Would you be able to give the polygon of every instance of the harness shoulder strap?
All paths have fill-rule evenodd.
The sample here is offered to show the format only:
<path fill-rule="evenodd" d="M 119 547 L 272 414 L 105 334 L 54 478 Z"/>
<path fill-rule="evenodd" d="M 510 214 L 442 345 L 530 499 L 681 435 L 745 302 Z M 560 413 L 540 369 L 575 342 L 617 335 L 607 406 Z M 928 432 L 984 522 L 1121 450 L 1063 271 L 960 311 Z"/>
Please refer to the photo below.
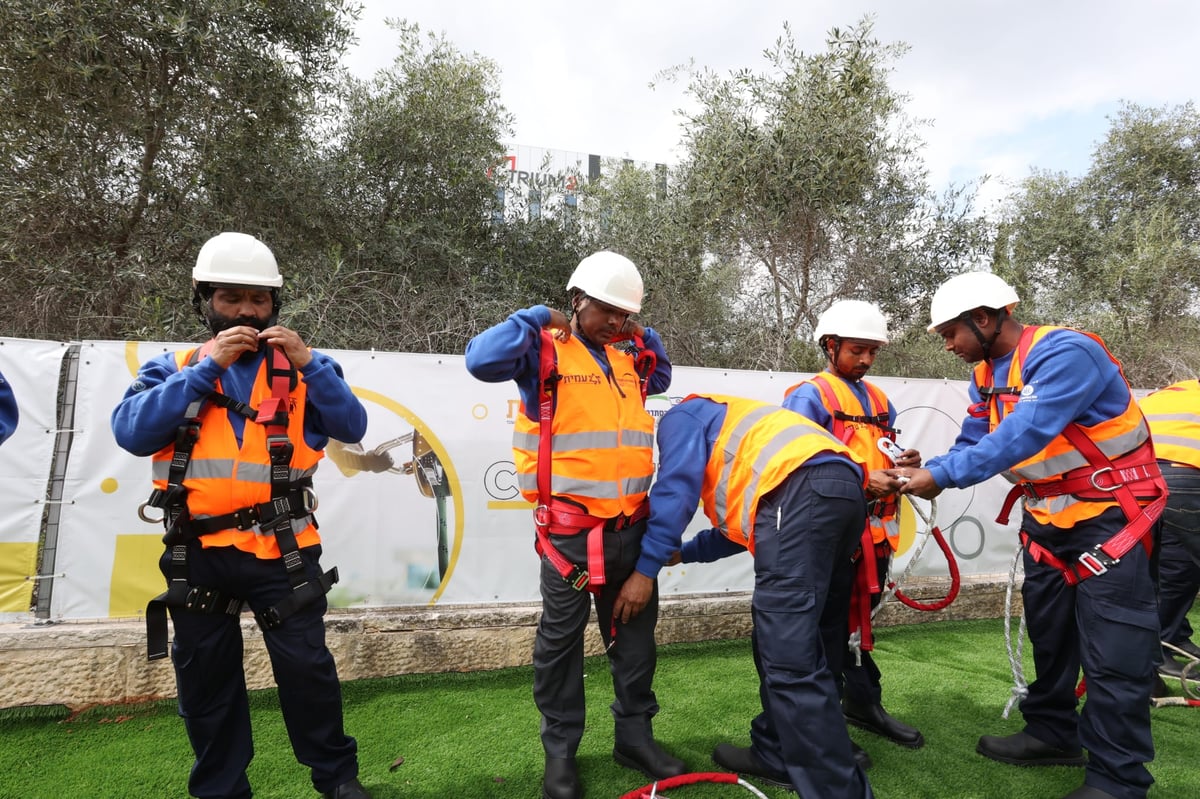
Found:
<path fill-rule="evenodd" d="M 554 337 L 548 329 L 542 329 L 540 342 L 538 395 L 539 403 L 539 437 L 537 475 L 538 505 L 535 509 L 535 551 L 548 559 L 562 578 L 576 590 L 586 589 L 594 593 L 600 590 L 599 581 L 603 581 L 603 561 L 599 535 L 589 534 L 589 565 L 598 572 L 596 579 L 588 569 L 582 568 L 566 559 L 553 544 L 549 537 L 553 518 L 552 509 L 554 505 L 551 488 L 553 451 L 552 444 L 552 425 L 556 405 L 559 376 L 557 369 L 557 353 Z"/>
<path fill-rule="evenodd" d="M 853 431 L 844 423 L 851 422 L 869 425 L 880 429 L 893 438 L 899 431 L 889 425 L 889 419 L 887 403 L 881 392 L 869 384 L 864 382 L 864 388 L 867 392 L 868 400 L 864 415 L 851 415 L 844 411 L 837 397 L 836 391 L 823 372 L 814 376 L 811 382 L 818 387 L 834 421 L 832 434 L 847 445 L 853 436 Z"/>
<path fill-rule="evenodd" d="M 853 435 L 853 431 L 849 429 L 845 423 L 846 418 L 836 392 L 823 374 L 816 374 L 811 381 L 821 393 L 826 406 L 830 409 L 833 420 L 833 427 L 832 434 L 844 444 L 848 444 Z"/>
<path fill-rule="evenodd" d="M 274 534 L 292 590 L 290 594 L 275 605 L 255 614 L 256 621 L 266 630 L 275 629 L 291 614 L 327 593 L 339 578 L 336 566 L 314 580 L 309 580 L 292 526 L 291 499 L 291 459 L 295 447 L 288 435 L 290 392 L 295 387 L 296 371 L 281 349 L 272 348 L 267 361 L 267 376 L 272 395 L 261 403 L 255 422 L 265 425 L 270 463 L 271 499 L 275 516 L 268 519 L 260 518 L 259 525 Z"/>
<path fill-rule="evenodd" d="M 984 376 L 986 382 L 977 384 L 977 388 L 985 403 L 990 403 L 993 397 L 999 402 L 1016 403 L 1020 398 L 1020 388 L 1015 386 L 997 386 L 993 385 L 995 381 L 990 360 L 985 360 L 980 366 L 980 371 Z M 1028 325 L 1023 328 L 1021 335 L 1014 350 L 1013 359 L 1019 363 L 1023 363 L 1033 343 L 1034 336 L 1042 326 Z"/>

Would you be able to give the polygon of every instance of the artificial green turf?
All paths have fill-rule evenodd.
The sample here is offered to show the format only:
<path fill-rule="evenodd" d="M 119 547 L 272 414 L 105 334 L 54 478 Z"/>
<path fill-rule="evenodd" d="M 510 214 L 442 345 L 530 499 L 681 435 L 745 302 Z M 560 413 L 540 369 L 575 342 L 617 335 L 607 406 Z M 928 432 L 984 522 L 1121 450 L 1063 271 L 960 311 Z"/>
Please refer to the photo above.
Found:
<path fill-rule="evenodd" d="M 871 754 L 875 765 L 868 773 L 880 799 L 1057 799 L 1083 782 L 1082 768 L 1023 769 L 991 762 L 973 751 L 980 734 L 1006 734 L 1022 728 L 1019 712 L 1000 718 L 1012 682 L 999 619 L 891 627 L 878 631 L 876 657 L 885 674 L 884 699 L 890 713 L 924 731 L 927 745 L 910 751 L 853 728 L 850 734 Z M 485 673 L 420 675 L 352 682 L 344 686 L 347 731 L 359 740 L 360 777 L 377 799 L 530 799 L 540 796 L 542 756 L 531 692 L 531 670 L 527 667 Z M 97 708 L 72 717 L 60 708 L 0 711 L 0 799 L 185 797 L 191 752 L 171 701 L 134 706 Z M 757 680 L 746 640 L 662 646 L 655 688 L 662 708 L 654 723 L 657 739 L 697 771 L 716 770 L 708 755 L 719 742 L 747 745 L 749 721 L 758 710 Z M 612 762 L 611 681 L 602 657 L 587 660 L 588 727 L 578 756 L 587 799 L 615 799 L 647 782 L 645 778 Z M 1149 795 L 1155 799 L 1200 798 L 1200 708 L 1163 708 L 1152 711 L 1157 758 L 1150 768 L 1158 781 Z M 256 755 L 249 772 L 259 799 L 314 796 L 306 769 L 294 761 L 272 690 L 252 694 Z M 735 786 L 706 784 L 671 790 L 675 799 L 716 799 L 751 795 Z M 762 788 L 771 799 L 795 796 L 781 789 Z"/>

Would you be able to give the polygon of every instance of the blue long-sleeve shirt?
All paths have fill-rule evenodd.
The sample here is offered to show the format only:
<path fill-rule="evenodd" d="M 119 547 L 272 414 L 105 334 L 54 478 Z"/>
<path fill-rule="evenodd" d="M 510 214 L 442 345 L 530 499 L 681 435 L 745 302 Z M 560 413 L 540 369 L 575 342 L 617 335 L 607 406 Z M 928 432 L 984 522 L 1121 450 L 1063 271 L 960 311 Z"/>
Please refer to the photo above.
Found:
<path fill-rule="evenodd" d="M 783 407 L 801 414 L 832 433 L 834 420 L 832 414 L 824 404 L 819 387 L 807 380 L 784 398 Z M 828 370 L 822 374 L 828 379 L 840 380 L 852 390 L 864 408 L 869 409 L 871 405 L 865 382 L 861 380 L 847 380 L 839 375 Z M 889 398 L 888 403 L 888 426 L 895 426 L 896 410 Z"/>
<path fill-rule="evenodd" d="M 1021 372 L 1025 389 L 1012 411 L 989 434 L 987 418 L 965 417 L 959 435 L 948 453 L 929 459 L 926 465 L 938 487 L 965 488 L 981 482 L 1012 467 L 1041 451 L 1073 421 L 1088 427 L 1122 414 L 1130 400 L 1130 390 L 1117 365 L 1094 339 L 1077 331 L 1062 329 L 1049 332 L 1029 350 Z M 1005 385 L 1013 353 L 991 360 L 997 386 Z M 980 402 L 980 393 L 972 380 L 968 390 L 972 403 Z"/>
<path fill-rule="evenodd" d="M 9 438 L 15 430 L 19 419 L 19 410 L 10 383 L 0 373 L 0 445 Z"/>
<path fill-rule="evenodd" d="M 115 439 L 121 447 L 138 456 L 151 455 L 173 441 L 177 429 L 186 419 L 187 408 L 193 402 L 215 391 L 217 379 L 221 381 L 222 393 L 239 402 L 248 403 L 265 352 L 248 364 L 238 360 L 225 369 L 211 357 L 205 357 L 193 366 L 178 370 L 174 353 L 166 353 L 145 363 L 112 414 L 111 424 Z M 346 383 L 340 366 L 331 358 L 319 352 L 312 352 L 312 361 L 298 372 L 306 387 L 304 440 L 312 449 L 323 449 L 330 437 L 346 443 L 358 443 L 366 433 L 367 417 L 365 409 Z M 246 419 L 238 414 L 225 410 L 240 445 Z"/>
<path fill-rule="evenodd" d="M 468 342 L 465 353 L 466 367 L 473 376 L 484 382 L 495 382 L 515 381 L 527 415 L 536 422 L 538 411 L 538 393 L 540 374 L 541 331 L 551 320 L 551 311 L 546 305 L 537 305 L 513 313 L 504 321 L 478 334 Z M 652 328 L 646 328 L 643 338 L 646 348 L 655 354 L 656 366 L 648 381 L 648 394 L 665 392 L 671 384 L 672 368 L 661 338 Z M 611 377 L 611 368 L 603 351 L 581 336 L 583 342 L 606 374 Z"/>
<path fill-rule="evenodd" d="M 710 456 L 727 414 L 727 405 L 701 397 L 694 397 L 670 408 L 659 421 L 657 437 L 659 452 L 658 474 L 650 492 L 650 513 L 636 570 L 647 577 L 655 578 L 674 552 L 679 551 L 684 562 L 708 562 L 745 551 L 744 547 L 728 538 L 717 528 L 704 529 L 682 544 L 682 535 L 701 501 L 704 478 Z M 831 452 L 818 454 L 805 463 L 813 464 L 842 460 L 853 466 L 852 460 Z"/>

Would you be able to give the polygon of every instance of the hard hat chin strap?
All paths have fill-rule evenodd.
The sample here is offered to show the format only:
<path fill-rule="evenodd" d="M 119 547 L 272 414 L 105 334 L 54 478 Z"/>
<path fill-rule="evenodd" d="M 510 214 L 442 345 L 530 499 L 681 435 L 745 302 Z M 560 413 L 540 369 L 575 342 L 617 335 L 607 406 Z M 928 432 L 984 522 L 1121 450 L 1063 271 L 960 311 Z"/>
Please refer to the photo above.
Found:
<path fill-rule="evenodd" d="M 821 348 L 831 365 L 835 365 L 844 339 L 831 333 L 822 337 L 820 343 Z M 835 343 L 835 347 L 832 352 L 828 345 L 831 340 Z"/>
<path fill-rule="evenodd" d="M 1004 322 L 1011 316 L 1006 308 L 996 309 L 996 321 L 995 328 L 990 338 L 985 337 L 983 333 L 974 322 L 970 311 L 964 312 L 961 317 L 977 339 L 982 349 L 984 360 L 991 360 L 991 350 L 1001 332 Z"/>

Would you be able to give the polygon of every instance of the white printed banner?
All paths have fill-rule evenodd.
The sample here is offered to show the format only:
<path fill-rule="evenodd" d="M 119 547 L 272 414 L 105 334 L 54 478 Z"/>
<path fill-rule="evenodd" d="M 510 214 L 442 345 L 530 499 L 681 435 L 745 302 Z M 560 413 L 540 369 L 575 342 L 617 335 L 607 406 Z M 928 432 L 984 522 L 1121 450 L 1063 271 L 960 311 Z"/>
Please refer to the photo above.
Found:
<path fill-rule="evenodd" d="M 55 342 L 8 339 L 0 339 L 0 372 L 10 385 L 18 404 L 19 420 L 13 435 L 0 447 L 0 621 L 27 619 L 37 578 L 38 544 L 43 514 L 46 509 L 47 491 L 57 432 L 57 400 L 61 364 L 68 345 Z"/>
<path fill-rule="evenodd" d="M 510 435 L 519 400 L 513 383 L 483 384 L 467 374 L 461 356 L 331 351 L 369 415 L 368 433 L 360 446 L 331 443 L 315 481 L 325 566 L 338 566 L 341 579 L 329 598 L 340 607 L 528 601 L 538 598 L 538 562 L 534 553 L 530 509 L 515 490 Z M 164 583 L 157 569 L 162 526 L 141 521 L 137 510 L 150 492 L 150 463 L 120 450 L 112 439 L 108 418 L 142 361 L 182 346 L 131 342 L 84 342 L 80 364 L 75 436 L 69 461 L 53 592 L 52 617 L 72 619 L 139 615 Z M 956 549 L 963 574 L 1006 572 L 1016 543 L 1013 530 L 999 530 L 992 519 L 1007 488 L 1001 479 L 964 491 L 947 490 L 937 502 L 937 519 Z M 956 437 L 967 402 L 964 382 L 877 378 L 898 409 L 901 444 L 920 449 L 925 458 L 945 451 Z M 780 402 L 785 390 L 805 375 L 676 367 L 670 394 L 650 397 L 647 407 L 657 416 L 691 392 L 723 393 Z M 750 557 L 737 555 L 722 562 L 664 569 L 660 585 L 663 595 L 749 589 L 753 583 Z M 902 550 L 895 569 L 902 569 L 924 527 L 909 508 L 904 514 Z M 935 546 L 928 546 L 915 572 L 944 575 L 947 566 Z M 692 533 L 707 524 L 699 513 L 689 528 Z"/>

